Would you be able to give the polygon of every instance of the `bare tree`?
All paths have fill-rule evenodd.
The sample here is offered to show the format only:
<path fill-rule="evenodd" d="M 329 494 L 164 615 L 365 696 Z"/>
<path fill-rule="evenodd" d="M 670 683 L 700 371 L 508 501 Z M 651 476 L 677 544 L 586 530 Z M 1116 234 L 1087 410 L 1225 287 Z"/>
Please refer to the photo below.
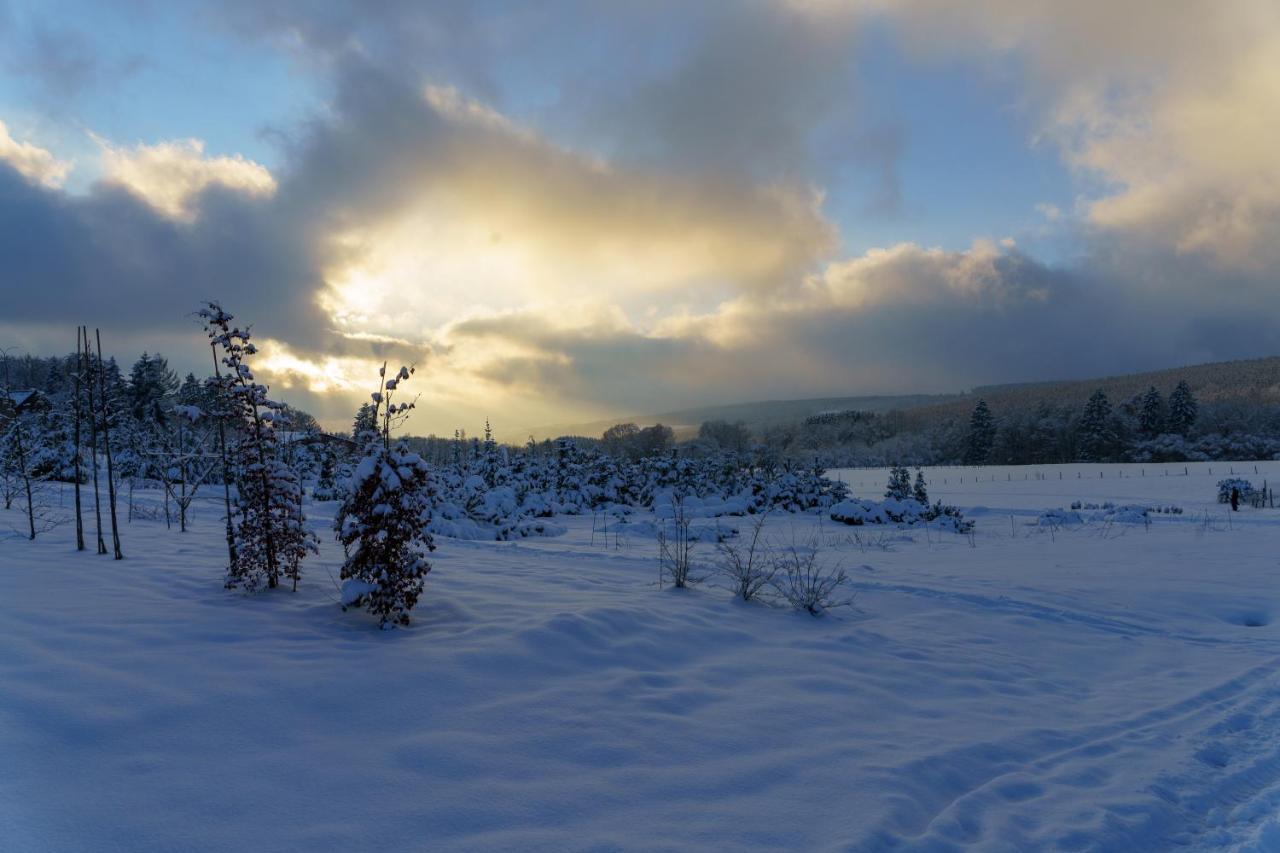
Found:
<path fill-rule="evenodd" d="M 145 453 L 157 460 L 156 468 L 166 495 L 166 506 L 169 498 L 177 506 L 180 531 L 185 532 L 187 528 L 188 511 L 200 487 L 206 483 L 219 462 L 220 456 L 207 452 L 215 431 L 211 424 L 199 429 L 198 424 L 204 417 L 203 413 L 191 406 L 179 406 L 174 410 L 173 430 L 159 430 L 153 437 L 154 444 Z"/>
<path fill-rule="evenodd" d="M 107 553 L 103 535 L 100 493 L 99 485 L 97 411 L 95 403 L 93 375 L 94 375 L 92 354 L 87 333 L 87 326 L 80 326 L 83 348 L 80 352 L 82 356 L 82 371 L 86 379 L 88 413 L 90 428 L 90 454 L 94 496 L 97 545 L 97 554 Z"/>
<path fill-rule="evenodd" d="M 81 481 L 83 474 L 81 428 L 82 400 L 82 378 L 78 355 L 80 342 L 78 327 L 77 330 L 77 351 L 76 368 L 73 373 L 74 382 L 73 415 L 74 477 L 75 518 L 76 530 L 76 551 L 85 551 L 83 516 L 82 511 Z"/>
<path fill-rule="evenodd" d="M 668 579 L 675 588 L 684 589 L 704 579 L 695 577 L 691 574 L 691 558 L 696 539 L 691 536 L 691 517 L 688 513 L 682 496 L 672 496 L 672 517 L 669 522 L 661 519 L 657 536 L 659 547 L 659 587 Z"/>
<path fill-rule="evenodd" d="M 114 559 L 119 560 L 123 559 L 119 537 L 113 465 L 110 438 L 110 425 L 111 411 L 105 383 L 105 370 L 102 355 L 100 330 L 95 329 L 97 346 L 99 389 L 102 400 L 103 443 L 106 459 L 110 515 L 113 543 Z"/>

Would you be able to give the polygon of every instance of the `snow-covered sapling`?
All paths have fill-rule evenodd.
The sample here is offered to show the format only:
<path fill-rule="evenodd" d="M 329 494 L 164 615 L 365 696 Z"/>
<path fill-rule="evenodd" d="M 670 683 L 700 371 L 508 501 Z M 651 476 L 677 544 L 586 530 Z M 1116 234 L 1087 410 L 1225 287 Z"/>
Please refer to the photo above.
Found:
<path fill-rule="evenodd" d="M 385 363 L 380 370 L 380 389 L 371 396 L 373 411 L 366 421 L 375 427 L 363 431 L 364 455 L 352 475 L 348 492 L 335 517 L 335 532 L 347 555 L 341 570 L 343 606 L 362 606 L 379 618 L 381 626 L 410 624 L 409 614 L 421 595 L 425 577 L 431 568 L 426 555 L 435 548 L 432 537 L 426 528 L 431 516 L 431 495 L 428 464 L 401 441 L 392 446 L 391 433 L 415 406 L 413 402 L 395 402 L 397 389 L 414 371 L 403 366 L 395 376 L 387 380 Z"/>
<path fill-rule="evenodd" d="M 225 585 L 254 591 L 261 587 L 276 588 L 282 576 L 290 579 L 296 592 L 304 556 L 319 549 L 314 535 L 306 528 L 301 506 L 301 483 L 296 473 L 279 454 L 273 420 L 281 405 L 267 397 L 267 387 L 255 381 L 248 359 L 257 352 L 249 330 L 230 325 L 234 317 L 212 302 L 198 312 L 216 352 L 221 352 L 220 365 L 228 369 L 225 375 L 219 369 L 213 390 L 216 406 L 226 412 L 228 422 L 238 430 L 239 438 L 228 454 L 228 463 L 236 491 L 233 522 L 234 556 Z"/>
<path fill-rule="evenodd" d="M 925 506 L 929 506 L 929 499 L 926 482 L 921 469 L 917 469 L 912 495 L 915 499 Z"/>

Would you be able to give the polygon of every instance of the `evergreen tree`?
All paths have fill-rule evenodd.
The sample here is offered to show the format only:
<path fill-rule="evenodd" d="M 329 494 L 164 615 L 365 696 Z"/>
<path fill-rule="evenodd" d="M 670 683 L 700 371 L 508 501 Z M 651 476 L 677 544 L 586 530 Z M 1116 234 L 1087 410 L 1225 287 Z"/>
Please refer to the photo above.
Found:
<path fill-rule="evenodd" d="M 43 389 L 46 394 L 52 397 L 62 395 L 69 390 L 69 384 L 68 374 L 61 359 L 51 358 L 46 373 Z"/>
<path fill-rule="evenodd" d="M 1169 398 L 1168 427 L 1169 431 L 1184 436 L 1188 434 L 1198 418 L 1199 407 L 1186 380 L 1181 380 Z"/>
<path fill-rule="evenodd" d="M 929 506 L 929 499 L 926 482 L 921 469 L 917 469 L 912 495 L 915 499 L 925 506 Z"/>
<path fill-rule="evenodd" d="M 971 414 L 966 448 L 965 459 L 966 464 L 979 465 L 986 463 L 990 456 L 996 438 L 996 428 L 993 416 L 985 400 L 980 400 Z"/>
<path fill-rule="evenodd" d="M 1105 393 L 1100 388 L 1089 398 L 1078 424 L 1080 461 L 1099 462 L 1109 461 L 1116 448 L 1117 439 L 1112 422 L 1112 411 L 1110 403 Z"/>
<path fill-rule="evenodd" d="M 889 478 L 885 494 L 885 498 L 889 499 L 904 500 L 912 495 L 912 486 L 909 471 L 903 466 L 896 464 L 890 468 Z"/>
<path fill-rule="evenodd" d="M 247 358 L 257 353 L 248 330 L 230 326 L 234 318 L 214 302 L 197 312 L 204 319 L 207 335 L 221 355 L 220 363 L 228 369 L 228 375 L 218 374 L 219 401 L 241 436 L 228 455 L 232 478 L 236 486 L 233 526 L 235 560 L 228 571 L 227 586 L 254 591 L 261 587 L 276 588 L 283 576 L 292 580 L 294 591 L 300 579 L 301 563 L 308 551 L 318 550 L 314 535 L 307 530 L 301 507 L 302 487 L 296 472 L 281 458 L 274 429 L 274 419 L 281 405 L 267 397 L 267 387 L 256 382 Z"/>
<path fill-rule="evenodd" d="M 166 359 L 158 355 L 153 357 L 144 352 L 131 368 L 128 389 L 128 406 L 133 417 L 138 421 L 162 424 L 166 421 L 166 400 L 178 390 L 179 384 L 175 374 L 169 369 Z"/>
<path fill-rule="evenodd" d="M 367 442 L 369 434 L 377 432 L 377 419 L 375 406 L 367 402 L 360 406 L 353 421 L 352 438 L 358 446 L 363 447 Z"/>
<path fill-rule="evenodd" d="M 1142 398 L 1139 412 L 1138 423 L 1139 429 L 1144 437 L 1153 438 L 1165 431 L 1166 423 L 1166 415 L 1164 401 L 1158 390 L 1152 385 Z"/>
<path fill-rule="evenodd" d="M 379 371 L 386 383 L 372 397 L 376 432 L 366 432 L 365 455 L 353 474 L 350 489 L 335 517 L 335 531 L 347 557 L 341 570 L 343 606 L 362 605 L 380 620 L 380 626 L 409 624 L 409 614 L 421 594 L 426 574 L 431 570 L 426 555 L 435 548 L 432 537 L 426 528 L 432 510 L 428 464 L 402 440 L 392 445 L 391 433 L 415 403 L 393 402 L 399 385 L 410 378 L 412 371 L 404 366 L 392 379 L 385 379 L 386 364 Z"/>
<path fill-rule="evenodd" d="M 204 385 L 197 379 L 193 373 L 188 373 L 176 393 L 176 400 L 180 405 L 191 406 L 204 409 L 206 401 L 206 394 Z"/>

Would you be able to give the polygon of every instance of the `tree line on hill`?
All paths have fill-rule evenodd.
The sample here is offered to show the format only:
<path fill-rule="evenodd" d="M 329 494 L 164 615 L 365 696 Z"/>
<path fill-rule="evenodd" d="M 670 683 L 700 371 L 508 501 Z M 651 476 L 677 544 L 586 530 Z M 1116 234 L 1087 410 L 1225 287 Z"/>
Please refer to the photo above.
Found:
<path fill-rule="evenodd" d="M 794 424 L 766 429 L 752 436 L 752 441 L 781 458 L 812 460 L 827 467 L 885 466 L 900 462 L 913 465 L 1005 464 L 1049 464 L 1079 462 L 1164 462 L 1217 460 L 1270 459 L 1280 454 L 1280 405 L 1241 397 L 1200 402 L 1186 381 L 1180 381 L 1165 394 L 1155 387 L 1116 403 L 1100 388 L 1081 406 L 1053 403 L 1042 399 L 1029 406 L 1012 406 L 1002 411 L 980 399 L 967 415 L 926 413 L 911 410 L 882 413 L 851 411 L 821 414 Z M 704 424 L 694 445 L 720 433 L 724 425 Z"/>

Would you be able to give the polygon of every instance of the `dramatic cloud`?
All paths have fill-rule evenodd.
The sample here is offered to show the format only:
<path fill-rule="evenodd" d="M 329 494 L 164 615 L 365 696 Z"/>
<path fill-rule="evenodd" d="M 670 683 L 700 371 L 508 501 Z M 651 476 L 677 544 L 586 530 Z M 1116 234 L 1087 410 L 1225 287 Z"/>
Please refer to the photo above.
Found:
<path fill-rule="evenodd" d="M 71 169 L 72 164 L 58 159 L 50 152 L 28 142 L 21 142 L 13 138 L 4 122 L 0 121 L 0 160 L 6 163 L 23 176 L 49 187 L 61 187 Z"/>
<path fill-rule="evenodd" d="M 1164 278 L 1170 270 L 1152 270 L 1152 278 L 1162 278 L 1159 302 L 1148 299 L 1145 280 L 1123 289 L 1110 284 L 1127 271 L 1099 265 L 1087 271 L 1050 268 L 1008 247 L 980 241 L 966 251 L 952 252 L 904 244 L 832 264 L 784 292 L 744 295 L 703 314 L 674 317 L 647 327 L 607 314 L 575 322 L 547 314 L 520 313 L 464 322 L 448 331 L 453 353 L 468 354 L 467 360 L 444 357 L 449 370 L 464 372 L 506 396 L 535 392 L 583 402 L 607 402 L 614 411 L 652 411 L 710 402 L 916 390 L 945 391 L 991 381 L 1023 381 L 1113 372 L 1117 361 L 1135 369 L 1251 354 L 1255 345 L 1280 346 L 1280 334 L 1251 319 L 1239 302 L 1211 315 L 1190 308 L 1200 299 L 1195 281 Z M 1268 294 L 1254 294 L 1246 303 L 1264 304 Z"/>
<path fill-rule="evenodd" d="M 1126 3 L 987 0 L 962 7 L 939 0 L 601 4 L 447 3 L 268 0 L 203 6 L 197 18 L 221 37 L 276 55 L 312 87 L 296 116 L 264 130 L 279 156 L 244 156 L 211 135 L 209 149 L 185 130 L 153 136 L 111 131 L 68 183 L 69 158 L 0 130 L 0 255 L 4 260 L 0 335 L 35 348 L 60 347 L 69 325 L 100 322 L 123 347 L 159 349 L 197 370 L 207 357 L 197 328 L 183 321 L 202 299 L 217 298 L 255 327 L 263 344 L 262 373 L 287 397 L 345 424 L 381 358 L 418 364 L 423 397 L 413 429 L 472 428 L 488 414 L 502 429 L 752 398 L 951 390 L 979 383 L 1075 376 L 1263 353 L 1280 344 L 1263 319 L 1274 313 L 1280 240 L 1280 26 L 1274 4 L 1240 0 L 1204 7 L 1147 0 Z M 949 222 L 941 249 L 915 232 L 934 187 L 969 168 L 946 139 L 920 141 L 912 113 L 876 98 L 939 96 L 929 75 L 970 75 L 1019 116 L 1017 145 L 1051 162 L 1062 182 L 1017 203 L 1026 228 L 994 228 L 981 217 L 1003 191 L 1005 148 L 984 163 L 972 221 Z M 45 51 L 48 76 L 74 88 L 103 66 L 86 39 L 69 36 Z M 875 77 L 885 64 L 921 75 L 898 89 Z M 955 112 L 957 136 L 986 134 L 985 118 Z"/>
<path fill-rule="evenodd" d="M 204 157 L 204 142 L 196 139 L 168 141 L 152 145 L 140 144 L 130 149 L 118 148 L 100 137 L 95 137 L 102 150 L 103 182 L 123 187 L 169 217 L 190 221 L 195 215 L 193 203 L 197 196 L 212 185 L 252 195 L 271 195 L 276 189 L 276 182 L 264 167 L 240 156 Z"/>
<path fill-rule="evenodd" d="M 1259 269 L 1280 260 L 1280 136 L 1280 7 L 1269 0 L 1233 0 L 1212 4 L 1172 4 L 1158 0 L 1055 2 L 1048 0 L 988 0 L 963 6 L 941 0 L 906 0 L 900 3 L 842 4 L 842 15 L 853 4 L 876 7 L 891 20 L 899 21 L 920 52 L 936 56 L 976 55 L 994 62 L 1012 56 L 1021 68 L 1026 110 L 1036 116 L 1045 137 L 1060 146 L 1069 163 L 1103 182 L 1086 205 L 1087 220 L 1099 228 L 1120 230 L 1182 253 L 1204 253 L 1225 266 Z"/>

